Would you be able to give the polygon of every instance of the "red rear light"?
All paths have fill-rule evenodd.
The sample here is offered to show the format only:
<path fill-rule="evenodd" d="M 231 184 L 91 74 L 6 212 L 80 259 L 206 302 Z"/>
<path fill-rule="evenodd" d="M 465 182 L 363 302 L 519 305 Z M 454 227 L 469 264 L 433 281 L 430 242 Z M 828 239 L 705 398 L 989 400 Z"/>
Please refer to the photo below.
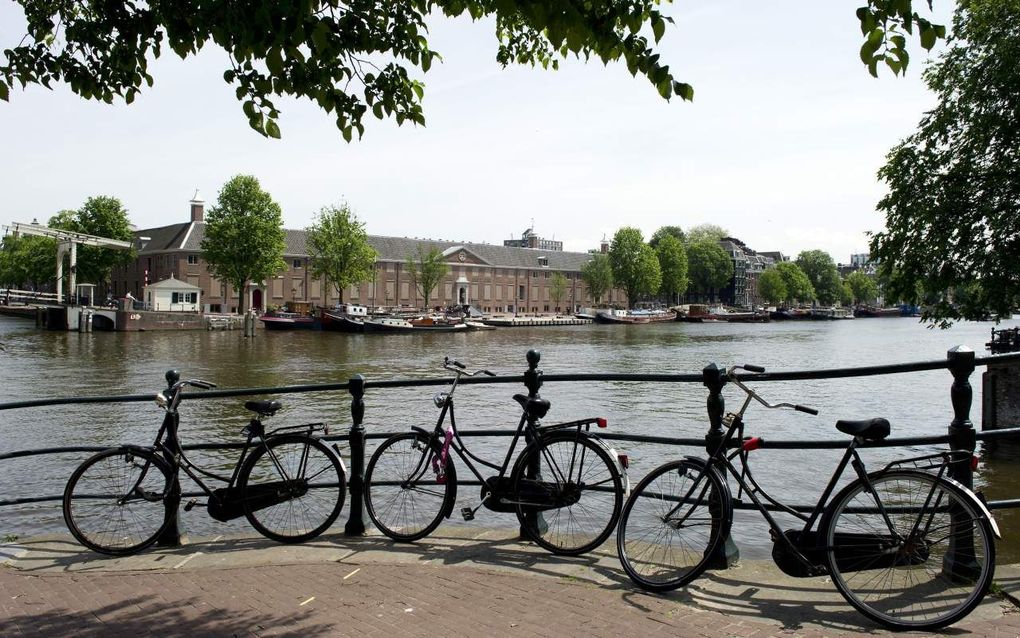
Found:
<path fill-rule="evenodd" d="M 629 469 L 629 455 L 625 454 L 618 454 L 618 460 L 621 466 L 626 469 Z"/>
<path fill-rule="evenodd" d="M 975 472 L 978 468 L 980 458 L 976 455 L 972 455 L 971 462 L 971 470 Z"/>
<path fill-rule="evenodd" d="M 763 440 L 759 437 L 753 437 L 744 441 L 742 447 L 743 451 L 748 452 L 761 448 L 763 445 Z"/>
<path fill-rule="evenodd" d="M 608 424 L 607 420 L 601 417 L 596 419 L 596 421 L 597 427 L 602 428 L 606 428 Z"/>

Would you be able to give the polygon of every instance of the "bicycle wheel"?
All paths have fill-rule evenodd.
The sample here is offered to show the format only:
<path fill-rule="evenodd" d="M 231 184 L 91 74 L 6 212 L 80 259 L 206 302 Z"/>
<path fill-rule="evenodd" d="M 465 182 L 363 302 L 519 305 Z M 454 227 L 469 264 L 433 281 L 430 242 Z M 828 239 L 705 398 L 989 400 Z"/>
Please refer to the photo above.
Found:
<path fill-rule="evenodd" d="M 345 497 L 346 479 L 340 462 L 324 443 L 312 437 L 301 435 L 282 435 L 269 438 L 264 446 L 255 450 L 246 462 L 239 475 L 238 484 L 246 517 L 255 530 L 266 537 L 282 543 L 298 543 L 314 538 L 329 528 L 339 515 Z"/>
<path fill-rule="evenodd" d="M 379 530 L 394 540 L 408 542 L 420 539 L 431 533 L 451 510 L 455 496 L 456 476 L 452 461 L 447 457 L 445 473 L 441 479 L 437 474 L 438 452 L 435 446 L 429 446 L 427 436 L 416 431 L 391 436 L 379 446 L 370 459 L 365 476 L 365 504 L 370 517 Z"/>
<path fill-rule="evenodd" d="M 179 499 L 173 492 L 172 472 L 168 464 L 155 453 L 140 449 L 117 448 L 100 452 L 83 462 L 72 474 L 64 490 L 62 508 L 65 521 L 71 533 L 82 545 L 96 552 L 112 555 L 128 555 L 139 551 L 153 544 L 174 518 Z"/>
<path fill-rule="evenodd" d="M 623 498 L 622 480 L 615 461 L 596 440 L 573 433 L 562 433 L 545 437 L 527 447 L 518 459 L 511 476 L 511 497 L 518 501 L 516 512 L 522 528 L 533 541 L 550 552 L 563 555 L 579 555 L 595 549 L 610 535 L 619 517 Z"/>
<path fill-rule="evenodd" d="M 894 471 L 870 474 L 874 496 L 860 479 L 848 485 L 833 500 L 819 528 L 823 531 L 832 581 L 849 603 L 870 619 L 895 629 L 933 629 L 951 624 L 965 617 L 980 601 L 991 583 L 995 558 L 991 527 L 975 497 L 958 485 L 920 471 Z M 881 503 L 891 524 L 887 524 L 876 503 Z"/>
<path fill-rule="evenodd" d="M 642 588 L 653 591 L 664 591 L 678 588 L 694 580 L 708 567 L 709 560 L 729 531 L 732 518 L 732 506 L 728 487 L 715 469 L 707 468 L 702 460 L 684 459 L 662 465 L 646 476 L 632 492 L 624 507 L 617 535 L 618 556 L 628 576 Z"/>

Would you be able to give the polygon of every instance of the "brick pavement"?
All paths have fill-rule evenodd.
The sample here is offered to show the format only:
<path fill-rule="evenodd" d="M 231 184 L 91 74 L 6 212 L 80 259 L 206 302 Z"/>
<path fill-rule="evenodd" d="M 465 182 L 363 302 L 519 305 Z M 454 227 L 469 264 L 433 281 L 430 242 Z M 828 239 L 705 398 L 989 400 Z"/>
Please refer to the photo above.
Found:
<path fill-rule="evenodd" d="M 349 539 L 337 535 L 302 546 L 281 546 L 254 539 L 232 539 L 157 550 L 124 559 L 99 558 L 60 538 L 21 543 L 20 553 L 0 569 L 0 636 L 359 636 L 387 638 L 410 636 L 506 636 L 521 637 L 572 636 L 805 636 L 880 635 L 885 633 L 848 608 L 822 579 L 786 580 L 756 561 L 745 561 L 739 569 L 711 573 L 685 590 L 654 596 L 635 590 L 611 561 L 610 547 L 591 558 L 562 559 L 505 538 L 461 538 L 443 534 L 422 544 L 395 546 L 379 538 Z M 1020 636 L 1020 616 L 1013 605 L 992 598 L 947 634 L 973 636 Z M 1020 582 L 1020 571 L 1008 572 L 1008 587 Z"/>

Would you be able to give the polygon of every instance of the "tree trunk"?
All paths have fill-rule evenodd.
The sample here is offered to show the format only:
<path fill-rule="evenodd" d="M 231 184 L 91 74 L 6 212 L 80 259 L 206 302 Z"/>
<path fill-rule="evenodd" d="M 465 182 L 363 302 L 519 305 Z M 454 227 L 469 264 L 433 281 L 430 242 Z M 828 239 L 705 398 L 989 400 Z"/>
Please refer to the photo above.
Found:
<path fill-rule="evenodd" d="M 238 307 L 239 313 L 242 317 L 246 315 L 247 309 L 247 301 L 249 280 L 243 280 L 238 288 L 239 302 Z"/>

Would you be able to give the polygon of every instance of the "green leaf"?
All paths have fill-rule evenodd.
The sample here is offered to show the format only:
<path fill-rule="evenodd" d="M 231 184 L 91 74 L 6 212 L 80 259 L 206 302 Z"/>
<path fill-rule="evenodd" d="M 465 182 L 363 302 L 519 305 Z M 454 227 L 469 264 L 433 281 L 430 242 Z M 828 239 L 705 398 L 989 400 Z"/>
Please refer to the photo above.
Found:
<path fill-rule="evenodd" d="M 674 86 L 674 92 L 686 101 L 693 101 L 694 97 L 694 92 L 693 88 L 690 84 L 677 82 Z"/>
<path fill-rule="evenodd" d="M 342 135 L 346 142 L 350 143 L 352 139 L 352 128 L 348 126 L 342 129 Z"/>
<path fill-rule="evenodd" d="M 0 100 L 9 101 L 9 91 L 8 86 L 4 82 L 0 81 Z"/>
<path fill-rule="evenodd" d="M 430 70 L 432 62 L 432 55 L 427 53 L 422 56 L 421 63 L 421 67 L 424 73 Z"/>
<path fill-rule="evenodd" d="M 899 61 L 885 55 L 885 61 L 887 65 L 892 71 L 894 75 L 898 75 L 903 67 Z"/>
<path fill-rule="evenodd" d="M 279 127 L 277 123 L 273 120 L 270 120 L 266 123 L 265 130 L 268 136 L 275 139 L 280 139 L 281 135 Z"/>
<path fill-rule="evenodd" d="M 250 120 L 254 119 L 257 113 L 256 105 L 253 101 L 249 100 L 243 103 L 243 111 Z"/>
<path fill-rule="evenodd" d="M 920 38 L 921 46 L 926 50 L 931 50 L 937 40 L 936 30 L 930 26 L 922 29 L 920 33 Z"/>
<path fill-rule="evenodd" d="M 660 17 L 656 15 L 656 19 L 652 21 L 652 26 L 655 42 L 658 43 L 664 35 L 665 29 L 665 24 L 664 20 Z"/>
<path fill-rule="evenodd" d="M 269 49 L 266 58 L 266 64 L 269 71 L 276 76 L 282 75 L 284 70 L 283 61 L 280 48 L 278 47 L 273 47 Z"/>

